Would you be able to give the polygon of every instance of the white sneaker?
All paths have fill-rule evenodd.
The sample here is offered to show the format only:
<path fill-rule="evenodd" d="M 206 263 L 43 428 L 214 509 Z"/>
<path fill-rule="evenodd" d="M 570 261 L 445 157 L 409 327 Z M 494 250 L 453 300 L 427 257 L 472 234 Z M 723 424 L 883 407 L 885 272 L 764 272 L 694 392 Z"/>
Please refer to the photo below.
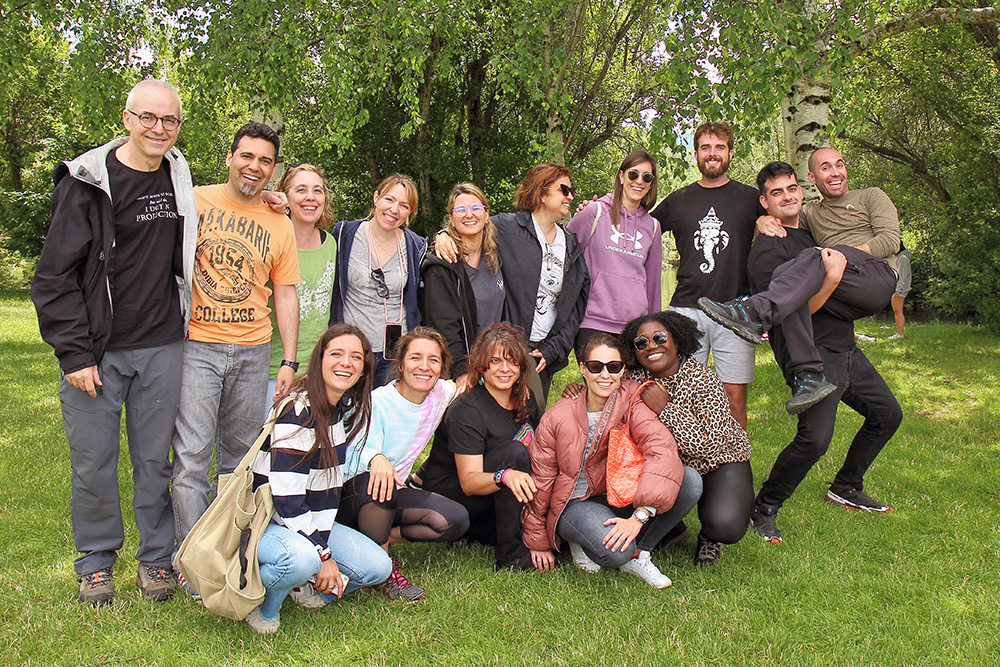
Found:
<path fill-rule="evenodd" d="M 590 558 L 585 551 L 582 546 L 576 543 L 569 543 L 570 549 L 574 564 L 583 571 L 593 574 L 600 571 L 601 566 Z"/>
<path fill-rule="evenodd" d="M 649 551 L 642 550 L 638 555 L 619 568 L 620 571 L 636 576 L 655 588 L 662 589 L 672 585 L 670 578 L 665 575 L 652 563 Z"/>
<path fill-rule="evenodd" d="M 857 334 L 856 337 L 858 341 L 867 342 L 872 342 L 876 341 L 876 337 L 871 336 L 863 334 Z"/>
<path fill-rule="evenodd" d="M 245 620 L 252 630 L 257 633 L 268 635 L 277 633 L 280 625 L 280 619 L 268 620 L 262 618 L 258 607 L 247 616 Z"/>
<path fill-rule="evenodd" d="M 289 597 L 296 603 L 305 608 L 314 609 L 325 607 L 328 603 L 326 599 L 317 591 L 311 583 L 307 582 L 300 587 L 293 588 L 289 593 Z"/>
<path fill-rule="evenodd" d="M 899 333 L 895 333 L 888 337 L 888 340 L 899 340 L 904 338 L 904 335 Z"/>

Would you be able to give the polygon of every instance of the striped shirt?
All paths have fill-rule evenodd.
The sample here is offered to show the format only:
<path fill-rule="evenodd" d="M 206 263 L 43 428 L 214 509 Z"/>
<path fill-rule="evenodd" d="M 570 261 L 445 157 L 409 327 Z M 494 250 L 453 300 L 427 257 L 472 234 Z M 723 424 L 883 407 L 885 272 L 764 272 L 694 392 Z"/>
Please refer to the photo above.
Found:
<path fill-rule="evenodd" d="M 275 510 L 273 521 L 298 532 L 313 542 L 323 560 L 329 557 L 328 537 L 335 522 L 344 478 L 343 464 L 346 452 L 343 406 L 338 405 L 339 420 L 329 427 L 329 436 L 336 453 L 336 464 L 331 468 L 322 468 L 320 451 L 308 452 L 314 447 L 316 439 L 313 429 L 305 426 L 310 417 L 308 397 L 301 393 L 276 420 L 272 434 L 265 443 L 254 462 L 255 488 L 265 483 L 270 483 Z"/>

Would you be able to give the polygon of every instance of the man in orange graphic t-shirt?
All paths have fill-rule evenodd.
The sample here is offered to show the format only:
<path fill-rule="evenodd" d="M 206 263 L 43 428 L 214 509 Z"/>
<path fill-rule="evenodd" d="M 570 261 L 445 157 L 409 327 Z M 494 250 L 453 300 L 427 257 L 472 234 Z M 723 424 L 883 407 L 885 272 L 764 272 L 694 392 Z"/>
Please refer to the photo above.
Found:
<path fill-rule="evenodd" d="M 178 546 L 209 504 L 209 472 L 215 450 L 216 475 L 231 473 L 250 447 L 261 428 L 260 405 L 264 402 L 269 375 L 271 328 L 267 303 L 273 287 L 274 309 L 285 356 L 277 379 L 279 394 L 287 393 L 297 369 L 296 350 L 299 315 L 295 285 L 300 280 L 294 233 L 289 218 L 272 210 L 260 197 L 274 170 L 279 149 L 279 137 L 269 126 L 251 121 L 238 131 L 225 161 L 230 173 L 227 183 L 195 188 L 199 221 L 195 254 L 191 320 L 185 345 L 181 395 L 174 437 L 173 500 Z"/>

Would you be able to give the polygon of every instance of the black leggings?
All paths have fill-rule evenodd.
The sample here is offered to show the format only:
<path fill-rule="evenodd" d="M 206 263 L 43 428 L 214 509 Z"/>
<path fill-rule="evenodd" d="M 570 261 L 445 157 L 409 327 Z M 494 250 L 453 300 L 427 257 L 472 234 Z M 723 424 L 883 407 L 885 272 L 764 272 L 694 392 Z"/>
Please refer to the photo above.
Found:
<path fill-rule="evenodd" d="M 469 529 L 469 514 L 461 504 L 432 492 L 403 487 L 395 490 L 391 498 L 384 502 L 376 502 L 367 492 L 370 474 L 366 472 L 351 479 L 344 485 L 342 497 L 337 516 L 337 522 L 358 530 L 381 546 L 388 542 L 392 528 L 398 527 L 403 538 L 411 542 L 449 542 L 457 540 Z"/>
<path fill-rule="evenodd" d="M 702 475 L 703 490 L 698 505 L 698 514 L 702 525 L 701 534 L 709 540 L 729 544 L 737 543 L 747 531 L 754 501 L 752 471 L 749 462 L 726 463 L 713 471 Z"/>

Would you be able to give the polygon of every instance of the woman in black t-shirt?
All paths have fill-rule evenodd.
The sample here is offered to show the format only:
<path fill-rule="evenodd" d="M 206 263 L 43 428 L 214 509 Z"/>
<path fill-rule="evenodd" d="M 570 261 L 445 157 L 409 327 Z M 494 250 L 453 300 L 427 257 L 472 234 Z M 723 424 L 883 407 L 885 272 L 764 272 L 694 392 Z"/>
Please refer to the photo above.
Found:
<path fill-rule="evenodd" d="M 533 570 L 530 554 L 521 541 L 521 506 L 533 498 L 536 488 L 531 476 L 531 464 L 526 446 L 532 441 L 539 417 L 535 402 L 528 387 L 527 367 L 529 356 L 522 335 L 508 323 L 498 322 L 484 330 L 470 351 L 467 371 L 472 388 L 457 398 L 448 409 L 436 434 L 423 475 L 423 488 L 460 502 L 469 512 L 470 526 L 466 536 L 474 541 L 496 546 L 496 569 Z"/>

